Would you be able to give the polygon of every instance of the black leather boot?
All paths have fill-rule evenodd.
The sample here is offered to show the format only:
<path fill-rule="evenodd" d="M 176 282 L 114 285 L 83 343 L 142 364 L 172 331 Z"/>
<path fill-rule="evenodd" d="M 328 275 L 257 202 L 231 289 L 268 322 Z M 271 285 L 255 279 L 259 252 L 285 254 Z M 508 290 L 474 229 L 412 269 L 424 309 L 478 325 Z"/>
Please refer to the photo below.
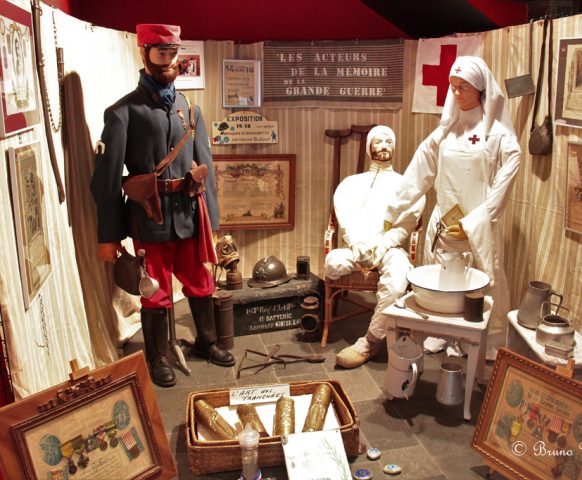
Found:
<path fill-rule="evenodd" d="M 146 359 L 148 364 L 152 381 L 156 384 L 163 387 L 170 387 L 176 384 L 176 379 L 175 374 L 166 357 L 168 344 L 168 324 L 167 309 L 160 308 L 156 309 L 142 308 L 141 313 L 141 319 L 144 341 Z"/>
<path fill-rule="evenodd" d="M 211 362 L 220 366 L 232 366 L 236 363 L 232 354 L 226 350 L 221 349 L 216 345 L 217 339 L 214 315 L 214 303 L 211 296 L 205 297 L 187 297 L 196 329 L 197 336 L 191 351 L 192 355 L 206 358 Z"/>

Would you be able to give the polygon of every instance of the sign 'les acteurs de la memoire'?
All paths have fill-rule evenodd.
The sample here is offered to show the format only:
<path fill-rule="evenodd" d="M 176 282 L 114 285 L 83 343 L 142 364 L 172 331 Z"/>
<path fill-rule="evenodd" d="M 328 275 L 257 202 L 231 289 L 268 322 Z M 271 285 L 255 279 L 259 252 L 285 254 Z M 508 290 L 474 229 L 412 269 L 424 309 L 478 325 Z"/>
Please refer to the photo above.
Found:
<path fill-rule="evenodd" d="M 339 102 L 371 102 L 398 103 L 402 102 L 404 43 L 399 41 L 299 42 L 266 42 L 264 46 L 264 102 L 307 101 L 311 100 Z"/>

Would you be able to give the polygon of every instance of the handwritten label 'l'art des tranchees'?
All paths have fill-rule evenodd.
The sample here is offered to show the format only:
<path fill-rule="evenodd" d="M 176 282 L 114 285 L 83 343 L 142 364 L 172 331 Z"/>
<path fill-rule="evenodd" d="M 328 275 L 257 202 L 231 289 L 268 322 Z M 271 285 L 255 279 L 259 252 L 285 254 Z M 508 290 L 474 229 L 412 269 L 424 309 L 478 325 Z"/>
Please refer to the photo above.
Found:
<path fill-rule="evenodd" d="M 312 100 L 342 102 L 375 102 L 402 103 L 404 44 L 400 41 L 379 41 L 337 42 L 326 41 L 322 42 L 266 42 L 264 46 L 264 102 Z"/>

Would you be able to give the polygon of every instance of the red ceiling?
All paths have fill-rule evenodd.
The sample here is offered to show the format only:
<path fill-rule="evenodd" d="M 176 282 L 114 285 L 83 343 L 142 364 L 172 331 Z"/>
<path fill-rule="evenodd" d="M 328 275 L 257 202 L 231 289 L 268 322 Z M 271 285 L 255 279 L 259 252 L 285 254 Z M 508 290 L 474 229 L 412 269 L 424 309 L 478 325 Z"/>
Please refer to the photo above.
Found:
<path fill-rule="evenodd" d="M 182 38 L 192 40 L 232 40 L 240 42 L 252 42 L 264 40 L 295 40 L 408 38 L 412 36 L 399 28 L 367 5 L 374 3 L 357 0 L 178 0 L 48 0 L 51 4 L 76 17 L 94 24 L 124 31 L 134 32 L 136 23 L 170 23 L 182 26 Z M 518 0 L 437 0 L 443 15 L 454 19 L 455 5 L 470 8 L 489 21 L 487 27 L 513 25 L 526 22 L 526 3 Z M 430 25 L 438 23 L 439 19 L 434 17 L 434 9 L 430 12 L 431 18 L 422 18 L 424 0 L 410 0 L 406 1 L 382 0 L 383 7 L 393 12 L 413 3 L 414 14 L 427 32 L 419 36 L 431 37 Z M 460 17 L 458 25 L 464 22 Z M 411 19 L 407 14 L 409 24 Z M 454 31 L 464 31 L 460 28 Z"/>

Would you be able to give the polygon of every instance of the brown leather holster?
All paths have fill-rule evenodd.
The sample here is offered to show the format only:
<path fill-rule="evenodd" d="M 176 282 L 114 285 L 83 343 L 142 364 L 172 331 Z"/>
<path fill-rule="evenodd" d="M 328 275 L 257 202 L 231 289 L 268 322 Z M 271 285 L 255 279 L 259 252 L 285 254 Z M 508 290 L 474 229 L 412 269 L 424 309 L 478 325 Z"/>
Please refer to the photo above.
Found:
<path fill-rule="evenodd" d="M 122 187 L 128 198 L 140 204 L 146 212 L 147 216 L 159 224 L 163 224 L 163 219 L 161 211 L 161 204 L 157 186 L 157 174 L 152 172 L 152 173 L 137 175 L 123 177 L 122 182 Z"/>
<path fill-rule="evenodd" d="M 158 180 L 157 173 L 153 172 L 152 173 L 122 177 L 122 187 L 128 198 L 140 204 L 145 211 L 148 217 L 159 224 L 163 224 L 163 218 L 161 210 L 161 205 L 158 187 L 158 182 L 164 180 Z M 207 165 L 197 165 L 193 160 L 191 170 L 187 172 L 183 179 L 175 179 L 172 181 L 182 181 L 182 188 L 173 188 L 172 193 L 183 191 L 186 196 L 193 199 L 196 195 L 205 191 L 205 184 L 208 173 L 208 169 Z"/>
<path fill-rule="evenodd" d="M 198 165 L 193 161 L 191 170 L 187 172 L 184 178 L 184 191 L 185 195 L 191 198 L 195 197 L 196 195 L 205 191 L 205 187 L 206 179 L 208 175 L 208 169 L 207 165 Z"/>

